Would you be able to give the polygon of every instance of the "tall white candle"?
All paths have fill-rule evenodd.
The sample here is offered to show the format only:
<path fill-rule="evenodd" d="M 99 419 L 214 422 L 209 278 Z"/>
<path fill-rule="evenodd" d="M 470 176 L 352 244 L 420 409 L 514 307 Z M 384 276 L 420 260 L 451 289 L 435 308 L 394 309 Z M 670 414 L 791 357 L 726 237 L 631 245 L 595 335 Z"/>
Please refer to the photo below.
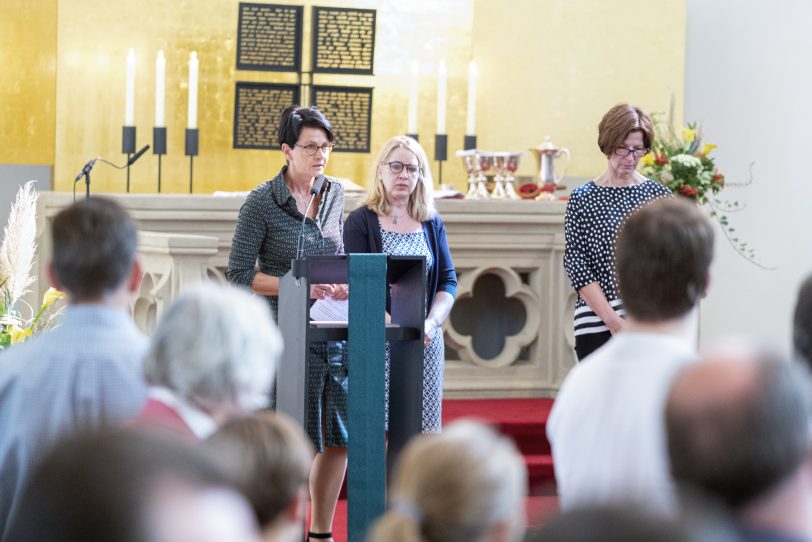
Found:
<path fill-rule="evenodd" d="M 411 64 L 410 75 L 409 97 L 408 108 L 407 131 L 408 134 L 417 134 L 417 116 L 418 98 L 419 76 L 419 68 L 416 60 L 412 60 Z"/>
<path fill-rule="evenodd" d="M 155 120 L 154 127 L 165 127 L 165 77 L 166 63 L 163 51 L 159 50 L 156 57 L 155 68 Z"/>
<path fill-rule="evenodd" d="M 446 108 L 447 74 L 447 68 L 444 60 L 441 60 L 438 68 L 437 99 L 437 121 L 436 134 L 446 134 Z"/>
<path fill-rule="evenodd" d="M 475 135 L 475 121 L 476 95 L 478 72 L 475 61 L 472 60 L 469 65 L 468 84 L 468 94 L 466 126 L 466 135 Z"/>
<path fill-rule="evenodd" d="M 192 129 L 197 128 L 197 114 L 198 92 L 198 75 L 199 63 L 196 52 L 191 52 L 189 60 L 188 102 L 187 123 L 187 128 Z"/>
<path fill-rule="evenodd" d="M 126 75 L 125 98 L 125 112 L 124 125 L 129 127 L 134 126 L 134 100 L 135 78 L 135 60 L 134 49 L 130 48 L 127 55 L 126 62 Z"/>

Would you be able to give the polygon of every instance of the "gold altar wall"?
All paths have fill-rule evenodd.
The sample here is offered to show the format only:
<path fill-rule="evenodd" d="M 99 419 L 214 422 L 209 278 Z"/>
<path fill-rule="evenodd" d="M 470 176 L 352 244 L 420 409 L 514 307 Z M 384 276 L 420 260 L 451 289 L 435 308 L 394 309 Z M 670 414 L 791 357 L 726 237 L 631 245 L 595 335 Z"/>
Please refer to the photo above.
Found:
<path fill-rule="evenodd" d="M 685 0 L 513 0 L 506 2 L 475 0 L 473 56 L 480 66 L 483 101 L 477 109 L 481 131 L 479 147 L 495 150 L 525 150 L 542 142 L 550 134 L 554 143 L 571 151 L 572 161 L 567 176 L 596 176 L 606 168 L 606 162 L 597 145 L 597 126 L 603 114 L 618 102 L 632 102 L 649 112 L 667 112 L 672 96 L 676 101 L 675 119 L 681 119 L 684 90 Z M 536 166 L 533 157 L 525 156 L 518 173 L 532 174 Z"/>
<path fill-rule="evenodd" d="M 54 161 L 55 137 L 57 28 L 57 0 L 2 0 L 0 7 L 0 164 L 25 164 L 52 165 Z"/>
<path fill-rule="evenodd" d="M 447 110 L 450 160 L 444 168 L 444 180 L 463 188 L 464 176 L 452 153 L 461 146 L 465 122 L 468 60 L 476 59 L 480 71 L 477 117 L 480 147 L 495 150 L 524 150 L 539 143 L 547 133 L 574 153 L 568 175 L 597 175 L 606 164 L 595 144 L 596 125 L 605 109 L 620 101 L 632 101 L 651 111 L 665 111 L 673 93 L 679 108 L 683 97 L 685 1 L 517 0 L 506 2 L 491 0 L 325 0 L 314 2 L 272 1 L 305 6 L 304 45 L 305 69 L 309 66 L 310 45 L 309 22 L 311 5 L 378 9 L 375 76 L 316 75 L 315 84 L 373 86 L 372 154 L 333 154 L 327 172 L 364 184 L 378 148 L 390 135 L 405 132 L 409 62 L 415 57 L 420 63 L 419 133 L 429 155 L 433 156 L 437 62 L 445 58 L 449 69 Z M 137 2 L 98 0 L 54 0 L 39 2 L 4 0 L 0 13 L 4 80 L 0 88 L 3 119 L 0 131 L 0 163 L 54 163 L 54 189 L 69 190 L 76 173 L 89 158 L 99 155 L 122 161 L 121 135 L 124 113 L 125 55 L 131 46 L 137 57 L 135 114 L 138 147 L 151 142 L 154 113 L 154 58 L 160 48 L 167 55 L 166 110 L 169 154 L 163 158 L 163 191 L 180 193 L 187 192 L 189 160 L 183 154 L 183 135 L 186 124 L 187 66 L 189 51 L 196 50 L 200 59 L 199 111 L 200 155 L 194 161 L 196 194 L 220 190 L 248 190 L 275 173 L 282 164 L 280 152 L 231 149 L 235 81 L 295 82 L 295 75 L 235 69 L 238 0 L 144 0 Z M 132 169 L 132 192 L 155 192 L 157 159 L 150 150 Z M 94 169 L 93 183 L 95 191 L 124 191 L 126 174 L 100 165 Z M 527 155 L 519 173 L 533 173 L 533 160 Z"/>

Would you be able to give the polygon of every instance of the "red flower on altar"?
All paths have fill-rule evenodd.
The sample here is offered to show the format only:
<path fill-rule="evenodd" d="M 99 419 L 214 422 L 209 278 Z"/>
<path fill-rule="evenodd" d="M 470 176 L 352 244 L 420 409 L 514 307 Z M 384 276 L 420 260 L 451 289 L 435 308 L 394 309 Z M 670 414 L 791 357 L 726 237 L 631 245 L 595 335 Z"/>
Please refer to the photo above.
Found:
<path fill-rule="evenodd" d="M 660 166 L 667 164 L 669 160 L 668 159 L 664 154 L 658 153 L 660 154 L 655 155 L 655 163 L 658 165 L 662 165 Z"/>

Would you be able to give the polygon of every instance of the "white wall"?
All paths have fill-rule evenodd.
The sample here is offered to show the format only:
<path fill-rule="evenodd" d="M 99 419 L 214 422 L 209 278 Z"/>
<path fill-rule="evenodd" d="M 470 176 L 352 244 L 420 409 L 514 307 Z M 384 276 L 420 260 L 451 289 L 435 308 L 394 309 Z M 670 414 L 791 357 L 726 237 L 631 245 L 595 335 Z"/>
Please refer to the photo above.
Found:
<path fill-rule="evenodd" d="M 755 181 L 751 186 L 722 192 L 746 205 L 746 209 L 730 216 L 740 237 L 754 246 L 763 261 L 778 268 L 774 271 L 764 271 L 744 262 L 722 238 L 718 241 L 711 292 L 701 306 L 701 341 L 704 346 L 729 333 L 742 334 L 767 340 L 788 351 L 791 343 L 791 321 L 796 291 L 803 277 L 812 270 L 812 115 L 812 3 L 807 0 L 687 0 L 685 120 L 702 122 L 706 141 L 718 144 L 717 164 L 729 180 L 745 180 L 752 161 Z"/>

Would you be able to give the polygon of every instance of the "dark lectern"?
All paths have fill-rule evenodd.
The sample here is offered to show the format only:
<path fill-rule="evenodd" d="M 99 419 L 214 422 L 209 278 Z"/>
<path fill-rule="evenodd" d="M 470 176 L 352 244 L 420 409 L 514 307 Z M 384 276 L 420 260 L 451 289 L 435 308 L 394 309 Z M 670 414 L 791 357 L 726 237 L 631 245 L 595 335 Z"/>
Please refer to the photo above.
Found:
<path fill-rule="evenodd" d="M 279 326 L 286 343 L 277 374 L 277 409 L 289 415 L 304 427 L 306 423 L 308 352 L 311 342 L 347 340 L 349 357 L 348 455 L 348 535 L 350 540 L 363 540 L 372 521 L 384 512 L 387 462 L 384 422 L 385 339 L 389 339 L 391 355 L 390 374 L 388 465 L 392 465 L 408 440 L 422 431 L 423 337 L 425 310 L 425 257 L 389 256 L 378 254 L 351 254 L 330 256 L 311 256 L 295 262 L 291 270 L 280 279 Z M 314 324 L 309 321 L 310 284 L 349 284 L 349 322 Z M 391 293 L 390 304 L 391 324 L 384 324 L 387 284 Z"/>

